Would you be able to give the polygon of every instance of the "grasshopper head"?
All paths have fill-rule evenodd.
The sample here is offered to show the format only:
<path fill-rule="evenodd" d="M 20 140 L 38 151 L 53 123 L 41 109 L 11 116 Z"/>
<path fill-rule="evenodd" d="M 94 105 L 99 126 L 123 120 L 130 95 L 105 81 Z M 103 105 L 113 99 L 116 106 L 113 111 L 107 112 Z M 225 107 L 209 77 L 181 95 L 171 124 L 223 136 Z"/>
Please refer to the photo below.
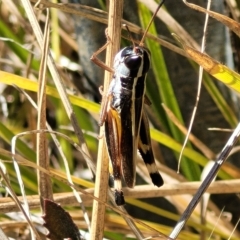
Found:
<path fill-rule="evenodd" d="M 120 68 L 119 67 L 120 65 L 122 69 L 124 68 L 126 72 L 138 72 L 138 76 L 141 76 L 147 73 L 150 67 L 150 53 L 148 49 L 143 47 L 137 46 L 130 46 L 124 48 L 116 55 L 114 63 L 114 67 L 116 71 Z"/>

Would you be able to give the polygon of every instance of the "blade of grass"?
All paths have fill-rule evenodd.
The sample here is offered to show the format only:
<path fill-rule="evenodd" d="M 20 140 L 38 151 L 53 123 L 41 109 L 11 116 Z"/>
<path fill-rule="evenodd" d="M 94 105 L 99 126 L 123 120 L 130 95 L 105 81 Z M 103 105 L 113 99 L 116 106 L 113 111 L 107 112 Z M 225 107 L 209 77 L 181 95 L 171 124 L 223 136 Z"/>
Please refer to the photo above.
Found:
<path fill-rule="evenodd" d="M 20 58 L 23 63 L 26 63 L 28 58 L 29 52 L 21 43 L 22 42 L 15 34 L 11 32 L 9 27 L 7 27 L 3 21 L 0 21 L 0 36 L 6 38 L 5 41 L 5 42 L 14 53 Z M 39 62 L 35 60 L 33 60 L 31 64 L 31 66 L 34 70 L 38 70 L 39 68 Z M 0 39 L 1 41 L 1 37 Z"/>
<path fill-rule="evenodd" d="M 208 74 L 204 73 L 204 76 L 203 83 L 206 89 L 207 89 L 213 100 L 218 107 L 224 117 L 231 127 L 233 128 L 237 125 L 238 121 L 237 118 L 232 109 L 228 104 L 219 90 L 216 86 L 213 81 Z"/>
<path fill-rule="evenodd" d="M 177 152 L 180 152 L 182 147 L 180 143 L 179 143 L 174 139 L 167 135 L 155 129 L 151 129 L 151 133 L 152 139 L 153 139 L 162 144 Z M 184 156 L 188 157 L 188 158 L 202 166 L 204 166 L 208 161 L 208 159 L 199 153 L 194 150 L 190 148 L 186 147 L 184 152 Z M 230 179 L 232 178 L 231 175 L 230 175 L 225 172 L 220 172 L 223 170 L 219 171 L 219 176 L 224 179 Z"/>
<path fill-rule="evenodd" d="M 200 52 L 193 48 L 188 46 L 180 37 L 175 34 L 172 35 L 180 42 L 180 43 L 190 58 L 197 63 L 203 67 L 205 71 L 206 71 L 215 78 L 223 83 L 228 87 L 238 92 L 240 92 L 240 75 L 226 66 L 222 64 L 221 64 L 206 54 Z"/>
<path fill-rule="evenodd" d="M 38 80 L 39 83 L 38 88 L 38 109 L 37 130 L 46 129 L 46 80 L 47 62 L 47 58 L 49 50 L 49 37 L 50 33 L 49 20 L 49 9 L 46 9 L 46 19 L 44 31 L 43 42 L 43 46 L 41 56 L 41 61 Z M 44 199 L 48 199 L 53 201 L 53 195 L 51 179 L 48 175 L 37 170 L 38 180 L 38 186 L 40 198 L 41 206 L 42 213 L 44 214 Z M 48 170 L 50 162 L 49 163 L 48 149 L 48 145 L 46 135 L 45 133 L 37 133 L 37 162 L 38 166 Z"/>
<path fill-rule="evenodd" d="M 0 82 L 4 83 L 8 85 L 15 85 L 25 90 L 29 90 L 35 92 L 37 92 L 38 87 L 38 83 L 23 77 L 2 71 L 0 71 Z M 68 94 L 69 98 L 72 104 L 76 105 L 92 112 L 97 113 L 98 113 L 100 108 L 99 106 L 100 105 L 83 98 L 81 98 L 72 94 Z M 49 86 L 48 85 L 46 91 L 47 95 L 57 98 L 60 98 L 60 94 L 58 92 L 56 88 Z"/>
<path fill-rule="evenodd" d="M 166 66 L 165 64 L 163 55 L 159 46 L 156 42 L 150 40 L 146 40 L 147 46 L 151 53 L 152 62 L 152 66 L 156 79 L 158 86 L 159 94 L 163 103 L 172 110 L 179 120 L 181 122 L 183 122 L 182 118 L 176 98 L 168 75 Z M 191 180 L 195 180 L 199 179 L 200 174 L 200 170 L 198 164 L 194 164 L 186 158 L 184 158 L 181 165 L 181 168 L 187 178 Z M 170 121 L 168 121 L 168 126 L 170 131 L 176 140 L 180 142 L 184 141 L 184 136 L 174 124 Z M 150 18 L 150 14 L 148 10 L 144 5 L 140 4 L 139 6 L 140 14 L 140 18 L 142 23 L 145 28 L 147 23 L 148 23 Z M 153 24 L 148 31 L 156 36 L 156 31 L 154 25 Z M 155 101 L 152 101 L 156 109 L 159 108 L 159 102 L 155 103 Z M 154 96 L 152 96 L 151 100 L 157 98 Z M 161 116 L 160 117 L 161 120 Z"/>

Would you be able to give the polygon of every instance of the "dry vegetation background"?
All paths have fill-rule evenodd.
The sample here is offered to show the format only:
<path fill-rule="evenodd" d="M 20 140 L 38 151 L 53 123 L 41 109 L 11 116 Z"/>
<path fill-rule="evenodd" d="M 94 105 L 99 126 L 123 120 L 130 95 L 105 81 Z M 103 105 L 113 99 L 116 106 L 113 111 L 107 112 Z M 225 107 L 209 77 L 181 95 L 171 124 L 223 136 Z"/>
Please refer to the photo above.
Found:
<path fill-rule="evenodd" d="M 151 36 L 147 37 L 146 44 L 152 54 L 152 65 L 147 81 L 147 95 L 153 104 L 147 110 L 151 125 L 151 137 L 157 163 L 166 185 L 159 189 L 152 185 L 142 159 L 137 162 L 137 186 L 133 189 L 124 188 L 124 194 L 127 202 L 125 208 L 117 208 L 110 200 L 112 196 L 108 186 L 108 168 L 106 151 L 103 145 L 104 134 L 99 132 L 98 122 L 101 98 L 98 87 L 102 85 L 107 86 L 107 73 L 104 81 L 104 71 L 90 61 L 90 56 L 106 42 L 105 31 L 107 24 L 115 39 L 109 51 L 113 51 L 112 56 L 118 48 L 117 42 L 121 40 L 121 46 L 129 45 L 128 34 L 124 29 L 120 40 L 120 28 L 113 28 L 121 18 L 121 11 L 117 10 L 112 23 L 108 21 L 107 11 L 123 1 L 80 1 L 74 0 L 70 1 L 0 0 L 0 172 L 1 178 L 0 219 L 0 239 L 46 239 L 46 235 L 52 239 L 167 239 L 179 218 L 200 186 L 200 180 L 204 177 L 203 170 L 210 171 L 212 160 L 216 159 L 232 132 L 221 129 L 235 129 L 238 123 L 239 110 L 238 95 L 240 91 L 239 60 L 239 18 L 240 0 L 212 0 L 211 10 L 221 13 L 208 20 L 207 34 L 202 33 L 206 19 L 206 11 L 200 12 L 192 9 L 181 1 L 166 0 L 165 6 L 160 12 L 155 24 L 150 30 Z M 240 181 L 239 148 L 237 144 L 227 162 L 222 167 L 215 181 L 208 189 L 209 194 L 205 194 L 200 205 L 194 211 L 177 239 L 240 239 L 238 222 L 240 201 L 238 196 Z M 156 6 L 153 1 L 126 1 L 123 7 L 123 16 L 135 39 L 139 40 Z M 180 174 L 177 174 L 178 159 L 195 103 L 200 72 L 198 63 L 205 68 L 199 105 L 193 127 L 180 164 Z M 206 39 L 206 51 L 212 58 L 201 55 L 198 51 L 189 56 L 190 46 L 199 51 L 204 35 Z M 200 1 L 196 0 L 192 2 L 206 8 L 209 1 Z M 183 46 L 170 34 L 174 33 L 182 39 Z M 107 60 L 111 66 L 112 58 L 108 52 Z M 99 171 L 94 178 L 97 162 Z M 101 54 L 99 58 L 104 59 L 106 54 Z M 209 127 L 219 129 L 209 131 Z M 107 203 L 105 194 L 109 195 Z M 97 198 L 93 198 L 94 191 Z"/>

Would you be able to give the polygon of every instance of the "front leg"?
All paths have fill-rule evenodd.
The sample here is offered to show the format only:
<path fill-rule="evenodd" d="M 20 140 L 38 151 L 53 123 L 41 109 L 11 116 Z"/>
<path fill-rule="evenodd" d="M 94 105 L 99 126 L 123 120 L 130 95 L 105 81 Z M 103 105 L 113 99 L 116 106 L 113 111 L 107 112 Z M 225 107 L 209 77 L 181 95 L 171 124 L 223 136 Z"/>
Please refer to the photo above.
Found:
<path fill-rule="evenodd" d="M 95 52 L 93 54 L 90 59 L 92 61 L 97 65 L 105 70 L 110 72 L 113 73 L 114 73 L 114 69 L 113 69 L 105 64 L 105 63 L 98 59 L 97 57 L 100 53 L 106 49 L 109 44 L 110 44 L 111 40 L 108 35 L 107 32 L 107 28 L 105 31 L 105 34 L 107 38 L 107 42 L 99 49 Z"/>

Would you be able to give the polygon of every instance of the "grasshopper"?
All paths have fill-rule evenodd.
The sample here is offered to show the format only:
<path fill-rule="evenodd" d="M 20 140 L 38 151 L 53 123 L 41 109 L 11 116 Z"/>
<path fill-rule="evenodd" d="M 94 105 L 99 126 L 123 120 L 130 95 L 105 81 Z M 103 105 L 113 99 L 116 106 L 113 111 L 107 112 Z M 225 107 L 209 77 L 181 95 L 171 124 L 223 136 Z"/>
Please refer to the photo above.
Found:
<path fill-rule="evenodd" d="M 159 187 L 163 185 L 163 180 L 157 168 L 152 150 L 149 127 L 148 119 L 143 106 L 147 99 L 145 95 L 146 89 L 146 76 L 150 66 L 150 53 L 148 49 L 144 47 L 143 43 L 147 32 L 156 14 L 165 1 L 163 0 L 159 5 L 149 24 L 149 25 L 137 47 L 133 41 L 133 46 L 129 46 L 122 49 L 115 56 L 113 67 L 114 72 L 113 77 L 106 94 L 103 98 L 99 124 L 101 126 L 105 125 L 105 135 L 108 152 L 112 164 L 115 193 L 115 201 L 117 205 L 123 205 L 125 202 L 122 190 L 122 176 L 128 188 L 133 188 L 135 184 L 136 172 L 136 166 L 137 152 L 139 152 L 147 168 L 153 184 Z M 111 67 L 106 69 L 111 71 Z"/>

